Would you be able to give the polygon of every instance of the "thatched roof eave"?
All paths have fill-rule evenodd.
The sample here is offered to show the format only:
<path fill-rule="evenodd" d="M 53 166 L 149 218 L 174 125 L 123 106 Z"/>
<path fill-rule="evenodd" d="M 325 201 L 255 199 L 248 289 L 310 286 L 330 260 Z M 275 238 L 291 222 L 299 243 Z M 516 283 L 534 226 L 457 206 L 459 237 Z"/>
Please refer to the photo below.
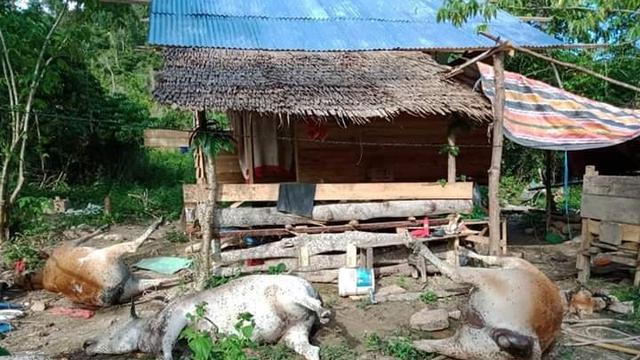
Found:
<path fill-rule="evenodd" d="M 337 118 L 341 122 L 366 123 L 372 118 L 392 118 L 401 113 L 407 113 L 420 116 L 437 115 L 465 117 L 479 121 L 491 119 L 491 106 L 484 96 L 463 84 L 443 78 L 448 68 L 438 64 L 427 54 L 419 52 L 308 53 L 304 52 L 276 52 L 187 48 L 169 48 L 164 50 L 165 66 L 157 75 L 154 97 L 163 104 L 189 109 L 208 109 L 220 111 L 245 111 L 273 114 L 283 117 Z"/>

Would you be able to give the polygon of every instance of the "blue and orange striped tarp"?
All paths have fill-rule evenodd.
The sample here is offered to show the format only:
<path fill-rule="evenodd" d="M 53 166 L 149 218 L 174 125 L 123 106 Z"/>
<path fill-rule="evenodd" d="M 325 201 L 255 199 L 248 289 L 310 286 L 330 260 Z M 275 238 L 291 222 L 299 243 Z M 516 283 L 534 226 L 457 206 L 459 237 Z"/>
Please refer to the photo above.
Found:
<path fill-rule="evenodd" d="M 530 79 L 515 73 L 505 72 L 505 96 L 504 125 L 505 137 L 523 146 L 549 150 L 580 150 L 598 148 L 616 145 L 640 137 L 640 110 L 623 109 L 604 103 L 591 100 L 554 87 L 542 82 Z M 478 63 L 482 79 L 483 92 L 493 103 L 495 92 L 494 70 L 492 66 Z"/>

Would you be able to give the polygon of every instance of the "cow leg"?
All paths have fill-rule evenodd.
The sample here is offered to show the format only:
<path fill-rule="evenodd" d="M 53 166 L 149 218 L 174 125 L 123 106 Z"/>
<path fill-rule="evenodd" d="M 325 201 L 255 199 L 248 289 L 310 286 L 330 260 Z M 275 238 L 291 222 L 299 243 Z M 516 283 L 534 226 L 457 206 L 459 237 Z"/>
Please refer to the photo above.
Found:
<path fill-rule="evenodd" d="M 302 356 L 306 360 L 319 360 L 319 347 L 311 345 L 309 342 L 309 332 L 315 320 L 314 317 L 309 317 L 308 319 L 302 320 L 298 323 L 290 327 L 285 333 L 282 339 L 286 346 L 290 348 Z"/>
<path fill-rule="evenodd" d="M 146 229 L 144 233 L 136 239 L 131 241 L 113 245 L 99 250 L 104 253 L 109 257 L 118 258 L 123 255 L 129 253 L 135 253 L 138 249 L 158 227 L 161 223 L 163 219 L 159 219 Z"/>
<path fill-rule="evenodd" d="M 131 276 L 124 285 L 124 289 L 122 294 L 120 297 L 120 302 L 122 303 L 127 302 L 133 298 L 134 298 L 146 291 L 152 289 L 174 285 L 178 284 L 181 278 L 177 277 L 170 278 L 150 279 L 143 279 Z"/>
<path fill-rule="evenodd" d="M 430 353 L 435 353 L 458 359 L 465 360 L 495 359 L 498 360 L 512 358 L 507 354 L 500 351 L 500 349 L 491 337 L 482 329 L 471 328 L 463 325 L 454 336 L 445 339 L 431 340 L 419 340 L 413 342 L 413 346 L 419 350 Z"/>

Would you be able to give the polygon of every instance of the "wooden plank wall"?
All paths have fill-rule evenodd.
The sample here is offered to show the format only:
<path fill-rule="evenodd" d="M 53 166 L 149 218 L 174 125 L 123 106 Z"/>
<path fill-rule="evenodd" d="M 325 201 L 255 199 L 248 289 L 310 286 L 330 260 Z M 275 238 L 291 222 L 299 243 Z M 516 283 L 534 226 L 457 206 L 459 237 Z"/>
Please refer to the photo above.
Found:
<path fill-rule="evenodd" d="M 298 151 L 298 167 L 299 181 L 316 183 L 387 182 L 432 182 L 447 178 L 447 154 L 439 154 L 440 146 L 447 143 L 448 122 L 444 117 L 421 118 L 404 115 L 391 122 L 383 120 L 377 120 L 363 126 L 351 125 L 344 129 L 333 122 L 328 122 L 325 126 L 328 141 L 339 141 L 350 142 L 354 144 L 334 144 L 304 141 L 308 138 L 306 123 L 297 123 Z M 457 158 L 457 174 L 467 176 L 469 181 L 486 183 L 490 159 L 490 149 L 487 139 L 486 126 L 480 126 L 458 135 L 456 139 L 458 144 L 463 145 L 471 144 L 485 146 L 478 148 L 466 148 L 462 145 L 460 154 Z M 360 146 L 359 142 L 380 143 L 401 143 L 418 144 L 423 143 L 434 144 L 434 147 L 394 146 Z"/>
<path fill-rule="evenodd" d="M 603 176 L 595 174 L 591 175 L 587 173 L 584 178 L 581 212 L 582 218 L 588 218 L 619 223 L 623 223 L 640 225 L 640 176 Z"/>

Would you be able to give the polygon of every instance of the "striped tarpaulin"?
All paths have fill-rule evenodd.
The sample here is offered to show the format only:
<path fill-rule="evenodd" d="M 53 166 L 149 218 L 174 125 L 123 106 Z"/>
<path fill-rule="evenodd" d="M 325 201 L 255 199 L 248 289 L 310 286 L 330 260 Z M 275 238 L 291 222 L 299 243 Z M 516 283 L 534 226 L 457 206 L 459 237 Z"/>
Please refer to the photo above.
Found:
<path fill-rule="evenodd" d="M 623 109 L 604 103 L 595 101 L 582 97 L 515 73 L 505 72 L 505 97 L 504 126 L 505 136 L 516 143 L 529 147 L 551 150 L 579 150 L 605 147 L 620 144 L 640 136 L 640 110 Z M 482 79 L 483 92 L 493 103 L 495 92 L 494 72 L 492 66 L 478 63 Z"/>

